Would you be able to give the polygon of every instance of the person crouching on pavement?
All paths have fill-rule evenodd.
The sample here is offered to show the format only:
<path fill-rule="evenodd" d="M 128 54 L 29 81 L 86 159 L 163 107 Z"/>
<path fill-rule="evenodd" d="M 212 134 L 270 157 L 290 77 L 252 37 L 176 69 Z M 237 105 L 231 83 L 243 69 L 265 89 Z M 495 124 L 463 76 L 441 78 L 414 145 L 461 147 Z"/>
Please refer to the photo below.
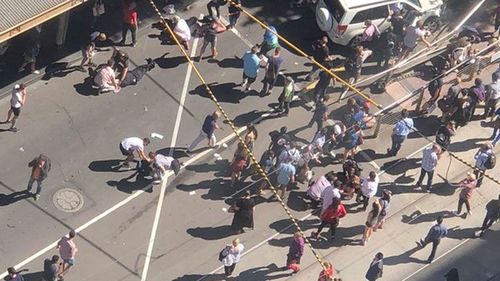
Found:
<path fill-rule="evenodd" d="M 113 60 L 108 60 L 106 65 L 98 71 L 94 79 L 94 83 L 98 88 L 98 95 L 105 92 L 114 91 L 112 92 L 117 93 L 120 91 L 119 80 L 115 78 L 117 77 L 113 68 L 114 64 Z"/>
<path fill-rule="evenodd" d="M 155 184 L 159 184 L 167 171 L 173 171 L 175 175 L 178 175 L 180 168 L 182 164 L 176 159 L 172 157 L 163 155 L 163 154 L 152 152 L 150 151 L 148 155 L 152 162 L 152 176 Z"/>

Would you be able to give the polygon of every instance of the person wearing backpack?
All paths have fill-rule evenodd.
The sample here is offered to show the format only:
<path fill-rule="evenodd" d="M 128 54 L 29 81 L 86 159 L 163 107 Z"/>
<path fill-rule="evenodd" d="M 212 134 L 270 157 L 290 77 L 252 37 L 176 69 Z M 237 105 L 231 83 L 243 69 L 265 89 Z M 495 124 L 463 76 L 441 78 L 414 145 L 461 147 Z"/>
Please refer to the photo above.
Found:
<path fill-rule="evenodd" d="M 479 187 L 481 186 L 484 176 L 485 170 L 493 168 L 494 164 L 493 163 L 493 158 L 495 157 L 494 152 L 492 149 L 492 146 L 488 143 L 482 143 L 478 151 L 476 153 L 474 157 L 475 161 L 475 167 L 474 174 L 477 178 L 477 182 L 476 186 Z"/>
<path fill-rule="evenodd" d="M 240 243 L 239 239 L 237 238 L 232 241 L 232 244 L 226 245 L 226 246 L 219 254 L 219 261 L 223 262 L 224 267 L 224 271 L 226 276 L 231 276 L 235 269 L 236 265 L 239 261 L 244 250 L 244 245 Z"/>
<path fill-rule="evenodd" d="M 339 224 L 340 219 L 344 217 L 347 213 L 345 208 L 340 199 L 335 197 L 332 201 L 332 204 L 320 215 L 321 222 L 316 232 L 312 232 L 311 237 L 317 240 L 322 230 L 326 225 L 330 225 L 330 239 L 334 240 L 336 230 Z"/>
<path fill-rule="evenodd" d="M 456 133 L 455 121 L 449 121 L 446 125 L 442 125 L 438 130 L 436 133 L 436 137 L 435 141 L 441 148 L 441 152 L 445 152 L 451 142 L 451 137 L 455 135 Z"/>

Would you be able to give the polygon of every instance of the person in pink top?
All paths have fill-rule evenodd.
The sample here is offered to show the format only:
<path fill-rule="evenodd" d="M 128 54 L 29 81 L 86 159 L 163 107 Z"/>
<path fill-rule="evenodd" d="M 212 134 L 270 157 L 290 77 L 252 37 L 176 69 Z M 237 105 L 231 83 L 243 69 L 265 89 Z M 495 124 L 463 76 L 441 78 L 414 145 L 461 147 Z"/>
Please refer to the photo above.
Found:
<path fill-rule="evenodd" d="M 78 249 L 76 245 L 73 240 L 77 233 L 72 229 L 67 236 L 63 236 L 59 241 L 56 248 L 59 250 L 59 254 L 63 261 L 61 271 L 59 275 L 59 280 L 63 279 L 63 276 L 68 272 L 71 267 L 75 265 L 75 256 Z"/>
<path fill-rule="evenodd" d="M 114 62 L 113 60 L 108 60 L 106 66 L 100 69 L 94 78 L 94 84 L 99 87 L 98 94 L 110 91 L 113 91 L 117 94 L 120 90 L 119 81 L 116 77 L 115 71 L 113 70 Z"/>
<path fill-rule="evenodd" d="M 476 188 L 476 179 L 475 175 L 471 173 L 467 173 L 467 177 L 458 184 L 463 188 L 460 192 L 457 211 L 453 213 L 457 216 L 460 216 L 461 214 L 463 204 L 467 205 L 466 206 L 467 212 L 466 216 L 467 218 L 467 214 L 472 215 L 471 209 L 469 201 L 475 188 Z"/>
<path fill-rule="evenodd" d="M 370 47 L 374 41 L 380 34 L 380 32 L 377 26 L 370 21 L 372 20 L 367 20 L 364 22 L 365 28 L 364 32 L 363 30 L 362 38 L 361 40 L 364 47 Z"/>

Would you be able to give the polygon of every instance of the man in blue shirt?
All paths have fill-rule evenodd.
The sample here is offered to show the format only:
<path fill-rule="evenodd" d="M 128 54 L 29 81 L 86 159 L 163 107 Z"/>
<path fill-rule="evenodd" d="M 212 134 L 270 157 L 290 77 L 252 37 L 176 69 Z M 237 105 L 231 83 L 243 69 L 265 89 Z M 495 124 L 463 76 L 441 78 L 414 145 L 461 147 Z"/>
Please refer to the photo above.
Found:
<path fill-rule="evenodd" d="M 215 129 L 222 129 L 217 123 L 217 119 L 222 115 L 217 111 L 210 115 L 207 115 L 202 126 L 202 130 L 201 128 L 200 133 L 198 136 L 191 144 L 187 149 L 187 153 L 191 153 L 194 148 L 204 139 L 208 139 L 208 146 L 212 148 L 216 147 L 215 144 L 216 144 Z"/>
<path fill-rule="evenodd" d="M 246 52 L 242 57 L 243 63 L 243 80 L 241 86 L 243 92 L 247 92 L 251 90 L 250 85 L 256 80 L 258 71 L 260 66 L 260 59 L 257 54 L 259 50 L 258 46 L 254 46 L 251 50 Z"/>
<path fill-rule="evenodd" d="M 285 162 L 280 164 L 278 168 L 277 183 L 278 183 L 277 190 L 280 194 L 279 194 L 283 201 L 285 201 L 287 188 L 289 184 L 295 181 L 295 176 L 296 170 L 292 163 L 288 161 Z"/>
<path fill-rule="evenodd" d="M 403 109 L 401 115 L 402 113 L 402 119 L 397 123 L 393 129 L 393 133 L 391 137 L 392 141 L 392 147 L 387 149 L 387 156 L 396 156 L 401 147 L 402 144 L 405 140 L 411 131 L 414 126 L 413 120 L 409 116 L 407 109 Z"/>
<path fill-rule="evenodd" d="M 436 221 L 438 223 L 433 226 L 432 226 L 424 240 L 420 238 L 420 245 L 423 249 L 428 243 L 432 243 L 432 250 L 427 262 L 430 263 L 432 262 L 435 256 L 437 248 L 439 244 L 441 239 L 447 236 L 448 231 L 446 227 L 442 224 L 443 220 L 443 216 L 439 216 Z"/>
<path fill-rule="evenodd" d="M 427 148 L 423 150 L 423 156 L 421 162 L 421 171 L 420 176 L 417 182 L 416 187 L 417 189 L 421 189 L 421 185 L 426 173 L 428 177 L 427 182 L 427 192 L 429 192 L 432 185 L 432 180 L 435 169 L 438 163 L 439 157 L 442 155 L 440 146 L 438 144 L 434 144 L 431 148 Z"/>
<path fill-rule="evenodd" d="M 484 144 L 481 144 L 480 148 L 476 153 L 474 157 L 475 159 L 475 166 L 474 175 L 476 176 L 477 180 L 476 187 L 480 187 L 482 183 L 484 176 L 485 171 L 487 170 L 486 163 L 494 152 L 493 151 L 491 145 L 487 143 L 482 143 Z"/>

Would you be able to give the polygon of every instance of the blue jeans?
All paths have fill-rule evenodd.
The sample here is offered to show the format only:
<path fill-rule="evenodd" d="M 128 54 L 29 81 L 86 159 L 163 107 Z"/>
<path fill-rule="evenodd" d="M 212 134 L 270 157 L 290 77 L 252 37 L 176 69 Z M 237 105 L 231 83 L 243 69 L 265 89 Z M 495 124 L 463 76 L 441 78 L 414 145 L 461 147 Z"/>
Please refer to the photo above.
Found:
<path fill-rule="evenodd" d="M 391 154 L 396 156 L 406 138 L 406 136 L 396 135 L 392 135 L 391 137 L 392 141 L 392 145 L 390 151 Z"/>
<path fill-rule="evenodd" d="M 493 138 L 492 145 L 495 146 L 496 146 L 496 143 L 500 141 L 500 129 L 495 128 L 493 131 L 492 140 Z"/>
<path fill-rule="evenodd" d="M 34 182 L 36 181 L 37 183 L 37 187 L 36 194 L 40 194 L 42 187 L 42 180 L 37 180 L 30 177 L 27 188 L 27 191 L 30 192 L 32 188 Z"/>

